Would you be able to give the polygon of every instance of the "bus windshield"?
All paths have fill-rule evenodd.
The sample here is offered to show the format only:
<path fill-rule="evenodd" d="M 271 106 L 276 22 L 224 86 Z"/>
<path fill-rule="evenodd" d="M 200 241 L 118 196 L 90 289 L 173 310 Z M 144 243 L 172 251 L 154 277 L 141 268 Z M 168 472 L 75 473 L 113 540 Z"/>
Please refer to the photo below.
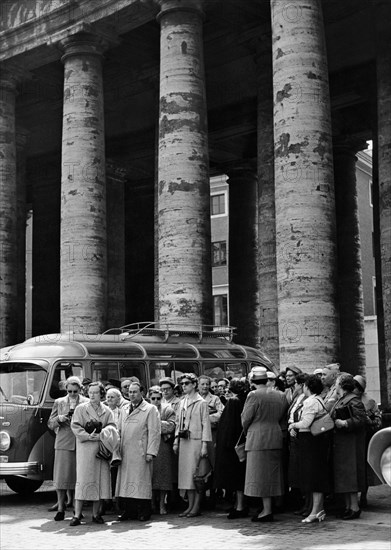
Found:
<path fill-rule="evenodd" d="M 46 370 L 38 365 L 30 363 L 17 363 L 4 363 L 0 365 L 0 403 L 21 404 L 33 405 L 38 403 L 43 387 L 46 375 Z"/>

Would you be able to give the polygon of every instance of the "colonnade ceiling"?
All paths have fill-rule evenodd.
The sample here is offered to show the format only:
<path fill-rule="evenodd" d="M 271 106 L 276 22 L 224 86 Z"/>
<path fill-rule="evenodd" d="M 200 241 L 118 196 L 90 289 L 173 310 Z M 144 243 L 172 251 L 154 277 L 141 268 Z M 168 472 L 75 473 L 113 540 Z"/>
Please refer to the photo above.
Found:
<path fill-rule="evenodd" d="M 204 41 L 211 170 L 216 173 L 227 165 L 256 157 L 257 87 L 257 62 L 260 52 L 268 57 L 270 36 L 270 0 L 207 0 L 204 28 Z M 108 156 L 121 162 L 134 180 L 153 177 L 154 167 L 155 130 L 158 115 L 160 28 L 155 19 L 157 8 L 152 1 L 137 2 L 117 0 L 121 8 L 120 15 L 110 15 L 108 8 L 114 8 L 114 0 L 102 0 L 108 15 L 97 23 L 118 34 L 118 45 L 105 52 L 104 71 L 106 145 Z M 371 139 L 371 97 L 374 97 L 375 65 L 373 10 L 374 0 L 323 0 L 330 75 L 331 102 L 335 135 L 348 133 Z M 31 133 L 27 152 L 29 157 L 43 157 L 61 152 L 63 67 L 60 61 L 60 52 L 52 45 L 40 44 L 27 53 L 21 53 L 13 59 L 29 69 L 28 78 L 22 83 L 17 101 L 17 122 Z M 16 47 L 17 25 L 12 30 L 12 42 L 6 30 L 0 33 L 0 55 Z M 132 16 L 135 4 L 139 4 L 136 24 Z M 74 4 L 85 5 L 84 0 Z"/>

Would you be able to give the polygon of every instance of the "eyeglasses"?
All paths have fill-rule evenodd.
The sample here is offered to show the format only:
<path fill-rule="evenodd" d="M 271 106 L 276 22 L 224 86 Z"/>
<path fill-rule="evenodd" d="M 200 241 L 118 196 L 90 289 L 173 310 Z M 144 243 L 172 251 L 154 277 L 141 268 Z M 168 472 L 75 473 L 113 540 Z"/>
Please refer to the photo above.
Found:
<path fill-rule="evenodd" d="M 125 385 L 120 387 L 122 388 L 120 389 L 126 389 L 130 387 L 130 385 Z"/>
<path fill-rule="evenodd" d="M 76 394 L 80 391 L 78 390 L 67 390 L 67 393 L 72 394 Z"/>
<path fill-rule="evenodd" d="M 153 397 L 149 398 L 153 401 L 156 400 L 160 400 L 163 398 L 159 397 Z"/>
<path fill-rule="evenodd" d="M 188 385 L 193 383 L 190 381 L 184 381 L 179 384 L 184 385 Z"/>

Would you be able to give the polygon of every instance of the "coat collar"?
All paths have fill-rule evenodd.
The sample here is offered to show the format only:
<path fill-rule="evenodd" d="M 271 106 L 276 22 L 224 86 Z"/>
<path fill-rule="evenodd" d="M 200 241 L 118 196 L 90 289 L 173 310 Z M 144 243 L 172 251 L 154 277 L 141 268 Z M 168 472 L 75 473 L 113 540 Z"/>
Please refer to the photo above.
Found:
<path fill-rule="evenodd" d="M 89 402 L 87 406 L 87 409 L 88 413 L 91 417 L 96 419 L 99 420 L 99 418 L 105 414 L 105 409 L 102 403 L 101 402 L 99 407 L 96 412 L 92 404 Z"/>

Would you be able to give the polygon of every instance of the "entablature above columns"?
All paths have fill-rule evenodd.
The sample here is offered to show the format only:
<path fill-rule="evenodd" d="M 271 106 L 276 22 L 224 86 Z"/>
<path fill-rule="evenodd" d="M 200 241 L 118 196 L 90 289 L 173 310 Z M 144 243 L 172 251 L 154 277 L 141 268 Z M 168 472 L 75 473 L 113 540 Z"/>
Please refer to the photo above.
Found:
<path fill-rule="evenodd" d="M 66 2 L 52 2 L 54 9 L 44 11 L 41 7 L 42 2 L 29 0 L 29 9 L 23 10 L 23 2 L 18 11 L 12 12 L 12 2 L 7 11 L 7 3 L 2 8 L 3 29 L 0 33 L 0 61 L 23 56 L 23 62 L 32 69 L 45 65 L 57 59 L 58 55 L 54 49 L 47 46 L 53 36 L 66 31 L 68 27 L 73 26 L 75 22 L 112 28 L 117 35 L 123 34 L 154 19 L 159 8 L 152 0 L 148 2 L 137 0 L 102 0 L 98 2 L 87 0 L 70 0 Z"/>

